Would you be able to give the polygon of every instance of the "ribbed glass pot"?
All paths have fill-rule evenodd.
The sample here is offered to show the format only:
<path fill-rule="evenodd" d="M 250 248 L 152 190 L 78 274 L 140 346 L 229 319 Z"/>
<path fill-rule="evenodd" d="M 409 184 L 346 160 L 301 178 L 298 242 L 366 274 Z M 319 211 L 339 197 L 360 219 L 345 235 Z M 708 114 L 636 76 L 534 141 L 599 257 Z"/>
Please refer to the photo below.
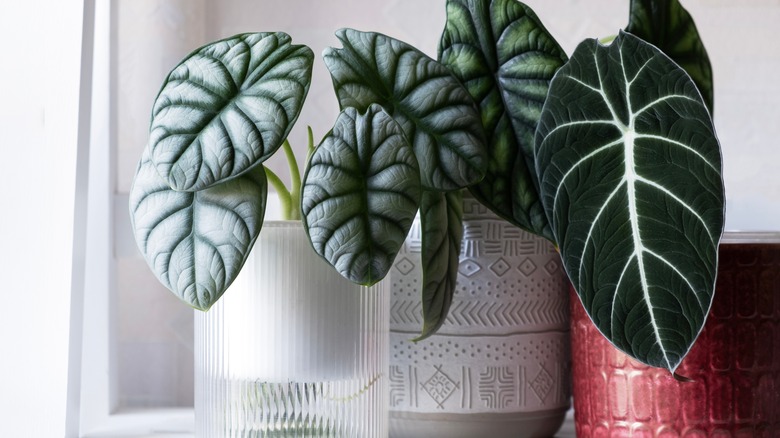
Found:
<path fill-rule="evenodd" d="M 266 222 L 243 271 L 224 296 L 207 312 L 195 312 L 195 409 L 197 438 L 325 437 L 342 438 L 382 438 L 387 436 L 387 391 L 389 291 L 382 283 L 369 288 L 356 285 L 344 279 L 313 252 L 300 222 L 295 221 Z"/>

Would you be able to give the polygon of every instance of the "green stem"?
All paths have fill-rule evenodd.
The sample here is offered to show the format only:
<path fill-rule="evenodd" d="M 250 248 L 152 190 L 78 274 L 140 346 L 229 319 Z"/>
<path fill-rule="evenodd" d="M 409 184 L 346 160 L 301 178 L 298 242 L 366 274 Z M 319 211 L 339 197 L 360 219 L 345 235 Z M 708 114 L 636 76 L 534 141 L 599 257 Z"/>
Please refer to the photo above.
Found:
<path fill-rule="evenodd" d="M 291 146 L 288 140 L 285 140 L 282 146 L 286 155 L 289 167 L 291 182 L 291 189 L 289 193 L 290 197 L 290 203 L 288 212 L 289 216 L 287 219 L 292 220 L 301 220 L 301 210 L 300 206 L 301 200 L 301 176 L 297 161 Z"/>
<path fill-rule="evenodd" d="M 282 181 L 269 167 L 265 167 L 265 172 L 269 183 L 273 186 L 276 191 L 280 201 L 282 212 L 282 218 L 285 220 L 291 220 L 291 208 L 292 200 L 291 195 Z"/>
<path fill-rule="evenodd" d="M 311 126 L 307 126 L 308 137 L 307 154 L 307 164 L 315 149 L 313 133 Z"/>
<path fill-rule="evenodd" d="M 609 35 L 611 36 L 604 37 L 599 39 L 599 42 L 603 45 L 608 45 L 610 44 L 616 39 L 617 35 Z"/>

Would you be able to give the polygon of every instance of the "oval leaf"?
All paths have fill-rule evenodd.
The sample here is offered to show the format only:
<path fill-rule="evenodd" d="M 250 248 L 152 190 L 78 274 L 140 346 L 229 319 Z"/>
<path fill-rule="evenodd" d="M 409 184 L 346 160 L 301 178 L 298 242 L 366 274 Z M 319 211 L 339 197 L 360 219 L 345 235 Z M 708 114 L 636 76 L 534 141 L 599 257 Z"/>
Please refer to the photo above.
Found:
<path fill-rule="evenodd" d="M 473 0 L 448 0 L 447 5 L 447 20 L 439 49 L 439 59 L 460 79 L 479 106 L 485 132 L 489 161 L 486 175 L 482 182 L 469 188 L 475 197 L 501 217 L 524 229 L 551 239 L 552 235 L 537 190 L 538 183 L 533 162 L 534 135 L 550 82 L 555 72 L 568 60 L 565 53 L 529 7 L 514 0 L 477 1 Z"/>
<path fill-rule="evenodd" d="M 447 193 L 424 191 L 421 198 L 420 215 L 422 236 L 421 251 L 423 280 L 422 297 L 423 326 L 421 334 L 415 341 L 420 341 L 434 334 L 444 323 L 450 307 L 455 289 L 458 273 L 460 250 L 463 233 L 463 199 L 461 190 Z"/>
<path fill-rule="evenodd" d="M 419 168 L 415 156 L 400 127 L 380 106 L 372 105 L 361 115 L 355 108 L 348 108 L 339 115 L 332 130 L 314 151 L 304 178 L 302 208 L 303 222 L 315 251 L 330 263 L 343 276 L 356 283 L 370 286 L 385 277 L 410 228 L 419 204 L 420 190 Z"/>
<path fill-rule="evenodd" d="M 710 61 L 693 19 L 686 9 L 682 6 L 678 0 L 631 0 L 630 7 L 630 18 L 626 31 L 656 46 L 682 67 L 691 77 L 697 86 L 711 114 L 713 110 L 713 76 Z"/>
<path fill-rule="evenodd" d="M 187 57 L 168 76 L 154 104 L 150 134 L 150 156 L 158 172 L 171 188 L 178 190 L 196 191 L 239 175 L 257 163 L 265 160 L 278 149 L 289 133 L 300 112 L 310 84 L 313 54 L 307 46 L 290 45 L 290 37 L 283 33 L 253 33 L 239 35 L 204 46 Z"/>
<path fill-rule="evenodd" d="M 238 178 L 195 193 L 173 191 L 157 173 L 146 149 L 138 168 L 130 194 L 130 217 L 138 247 L 157 278 L 179 298 L 194 308 L 206 310 L 217 301 L 239 273 L 261 229 L 266 203 L 267 184 L 263 166 L 259 165 Z"/>
<path fill-rule="evenodd" d="M 345 48 L 339 49 L 327 48 L 323 55 L 332 77 L 341 108 L 353 107 L 363 112 L 372 104 L 380 104 L 399 122 L 412 145 L 420 166 L 423 186 L 428 189 L 447 190 L 462 188 L 480 181 L 484 176 L 486 165 L 486 154 L 483 146 L 484 136 L 478 112 L 469 94 L 448 69 L 410 45 L 378 33 L 366 33 L 343 28 L 336 33 Z"/>
<path fill-rule="evenodd" d="M 690 348 L 702 328 L 713 297 L 718 247 L 724 224 L 724 198 L 720 148 L 709 114 L 693 82 L 683 70 L 655 47 L 623 31 L 610 46 L 602 46 L 595 40 L 585 40 L 553 80 L 536 135 L 536 161 L 542 196 L 567 272 L 596 326 L 617 347 L 642 362 L 674 371 Z"/>

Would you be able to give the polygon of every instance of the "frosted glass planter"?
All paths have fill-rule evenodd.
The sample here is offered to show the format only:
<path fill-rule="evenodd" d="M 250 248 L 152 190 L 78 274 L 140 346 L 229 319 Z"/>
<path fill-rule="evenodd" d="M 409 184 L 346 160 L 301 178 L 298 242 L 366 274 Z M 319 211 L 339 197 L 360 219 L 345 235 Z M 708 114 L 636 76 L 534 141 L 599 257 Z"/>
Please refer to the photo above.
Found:
<path fill-rule="evenodd" d="M 389 291 L 382 283 L 370 288 L 358 286 L 344 279 L 314 253 L 298 221 L 267 222 L 242 272 L 224 296 L 207 313 L 195 312 L 195 396 L 196 438 L 312 437 L 359 438 L 387 437 L 387 391 Z"/>

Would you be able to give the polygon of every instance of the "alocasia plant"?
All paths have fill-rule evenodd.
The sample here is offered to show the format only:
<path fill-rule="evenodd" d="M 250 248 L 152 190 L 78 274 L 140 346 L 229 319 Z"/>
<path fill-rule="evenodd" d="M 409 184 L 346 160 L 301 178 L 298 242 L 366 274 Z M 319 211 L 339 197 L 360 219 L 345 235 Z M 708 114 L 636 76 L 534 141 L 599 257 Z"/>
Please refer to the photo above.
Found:
<path fill-rule="evenodd" d="M 301 212 L 314 249 L 347 278 L 372 285 L 386 274 L 419 206 L 423 235 L 423 338 L 435 332 L 447 316 L 456 278 L 461 234 L 461 190 L 467 187 L 481 202 L 512 223 L 552 240 L 560 249 L 566 270 L 596 325 L 610 341 L 639 360 L 674 371 L 699 334 L 712 299 L 724 205 L 720 149 L 712 123 L 712 71 L 692 19 L 677 0 L 632 0 L 629 24 L 608 46 L 588 39 L 568 58 L 529 7 L 514 0 L 448 0 L 446 25 L 436 61 L 410 45 L 382 34 L 345 29 L 336 33 L 344 47 L 323 53 L 342 111 L 334 127 L 313 154 L 301 189 L 293 159 L 293 191 L 280 190 L 280 179 L 260 164 L 283 144 L 288 157 L 292 150 L 284 141 L 300 111 L 309 86 L 313 56 L 306 46 L 294 46 L 284 33 L 243 34 L 199 48 L 171 72 L 155 102 L 149 144 L 143 156 L 131 194 L 131 215 L 139 247 L 162 282 L 192 306 L 207 310 L 236 277 L 263 223 L 267 180 L 279 190 L 292 217 L 298 215 L 294 199 L 302 191 Z"/>
<path fill-rule="evenodd" d="M 485 174 L 488 152 L 484 145 L 484 133 L 478 109 L 468 92 L 448 68 L 407 44 L 382 34 L 343 29 L 336 33 L 344 47 L 340 49 L 327 49 L 323 56 L 330 71 L 341 107 L 367 108 L 372 105 L 381 105 L 398 121 L 419 162 L 423 192 L 420 213 L 423 236 L 423 315 L 425 323 L 419 340 L 429 336 L 443 323 L 448 311 L 457 271 L 462 229 L 458 215 L 442 215 L 441 212 L 452 212 L 461 206 L 445 206 L 450 196 L 439 199 L 444 191 L 450 193 L 481 181 Z M 437 211 L 428 211 L 435 207 Z"/>
<path fill-rule="evenodd" d="M 280 147 L 298 116 L 310 84 L 313 54 L 306 46 L 291 45 L 289 36 L 283 33 L 254 33 L 238 35 L 206 45 L 186 57 L 167 77 L 154 103 L 149 141 L 136 174 L 130 195 L 130 217 L 139 248 L 158 279 L 181 299 L 195 308 L 205 310 L 215 303 L 238 275 L 261 228 L 266 204 L 267 182 L 262 162 Z"/>

